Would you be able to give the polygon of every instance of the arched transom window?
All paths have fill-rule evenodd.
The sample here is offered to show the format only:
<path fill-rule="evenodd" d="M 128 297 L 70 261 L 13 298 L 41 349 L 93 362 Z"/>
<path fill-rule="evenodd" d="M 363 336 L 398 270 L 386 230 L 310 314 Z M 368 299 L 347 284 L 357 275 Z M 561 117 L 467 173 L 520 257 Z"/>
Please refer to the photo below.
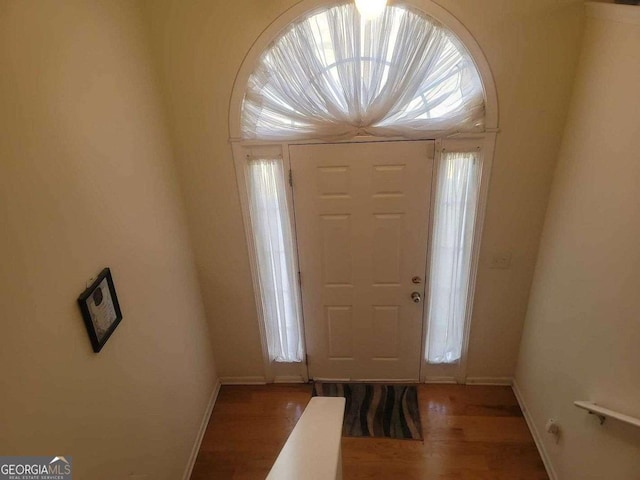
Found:
<path fill-rule="evenodd" d="M 432 18 L 407 6 L 388 6 L 382 15 L 371 21 L 362 19 L 353 4 L 349 3 L 314 12 L 292 24 L 265 50 L 249 79 L 242 109 L 242 138 L 267 140 L 326 139 L 346 139 L 358 135 L 422 137 L 431 132 L 445 133 L 482 129 L 484 117 L 484 94 L 480 77 L 470 54 L 452 33 Z"/>

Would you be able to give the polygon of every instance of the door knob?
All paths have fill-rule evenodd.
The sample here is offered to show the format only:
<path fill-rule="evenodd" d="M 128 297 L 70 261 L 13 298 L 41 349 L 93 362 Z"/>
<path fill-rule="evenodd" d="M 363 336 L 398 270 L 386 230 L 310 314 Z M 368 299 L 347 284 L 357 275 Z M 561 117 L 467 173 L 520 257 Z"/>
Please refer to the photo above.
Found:
<path fill-rule="evenodd" d="M 420 303 L 422 298 L 420 293 L 415 291 L 411 293 L 411 295 L 412 301 L 415 303 Z"/>

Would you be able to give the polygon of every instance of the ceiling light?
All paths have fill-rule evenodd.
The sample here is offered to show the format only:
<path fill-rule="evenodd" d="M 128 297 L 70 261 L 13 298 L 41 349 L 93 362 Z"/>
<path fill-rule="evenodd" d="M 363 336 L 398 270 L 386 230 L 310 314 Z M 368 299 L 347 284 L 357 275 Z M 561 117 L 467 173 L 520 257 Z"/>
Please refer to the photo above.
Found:
<path fill-rule="evenodd" d="M 366 20 L 372 20 L 379 16 L 384 10 L 386 6 L 387 0 L 355 0 L 356 6 L 362 18 Z"/>

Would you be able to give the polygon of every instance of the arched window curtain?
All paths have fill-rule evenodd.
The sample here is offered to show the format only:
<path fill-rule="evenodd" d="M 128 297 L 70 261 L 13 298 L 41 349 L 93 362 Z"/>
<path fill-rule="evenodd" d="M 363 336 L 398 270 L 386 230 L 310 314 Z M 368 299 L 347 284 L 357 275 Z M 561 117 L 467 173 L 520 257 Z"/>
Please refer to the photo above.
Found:
<path fill-rule="evenodd" d="M 389 6 L 381 16 L 371 21 L 362 20 L 353 4 L 349 3 L 315 13 L 290 26 L 264 53 L 249 80 L 243 104 L 242 127 L 244 139 L 291 140 L 310 138 L 327 139 L 343 139 L 365 134 L 379 136 L 421 137 L 426 132 L 449 132 L 474 130 L 482 127 L 484 114 L 484 95 L 481 80 L 471 57 L 455 36 L 434 20 L 405 6 Z"/>

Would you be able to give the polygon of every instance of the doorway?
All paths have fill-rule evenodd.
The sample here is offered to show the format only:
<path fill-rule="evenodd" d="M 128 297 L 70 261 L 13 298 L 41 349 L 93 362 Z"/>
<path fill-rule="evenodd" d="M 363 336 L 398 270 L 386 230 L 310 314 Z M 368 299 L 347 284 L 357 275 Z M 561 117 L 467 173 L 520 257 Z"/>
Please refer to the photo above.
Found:
<path fill-rule="evenodd" d="M 301 145 L 290 145 L 289 152 L 293 182 L 293 193 L 309 377 L 313 379 L 418 381 L 421 361 L 431 189 L 435 149 L 433 141 L 387 142 Z"/>
<path fill-rule="evenodd" d="M 252 377 L 252 381 L 280 382 L 307 381 L 309 372 L 314 378 L 412 379 L 443 382 L 465 381 L 467 347 L 483 218 L 498 123 L 496 91 L 488 64 L 472 35 L 444 9 L 429 1 L 387 6 L 378 22 L 363 21 L 350 3 L 328 6 L 320 0 L 303 0 L 265 30 L 246 57 L 236 79 L 230 106 L 230 135 L 246 232 L 264 363 L 264 377 Z M 376 182 L 398 183 L 398 171 L 409 172 L 408 163 L 400 169 L 393 163 L 399 156 L 393 148 L 379 165 L 369 162 L 367 153 L 362 163 L 371 169 L 341 193 L 340 182 L 353 181 L 350 164 L 321 164 L 307 173 L 298 159 L 316 149 L 332 152 L 325 158 L 349 160 L 361 149 L 422 143 L 430 145 L 428 188 L 414 195 L 427 195 L 420 227 L 405 225 L 413 209 L 377 210 L 379 205 L 398 203 L 402 195 L 386 190 L 372 193 Z M 342 214 L 302 209 L 313 194 L 321 205 L 348 205 Z M 408 301 L 405 282 L 411 270 L 403 265 L 407 252 L 419 261 L 421 275 L 412 275 Z M 346 249 L 339 235 L 357 235 L 362 226 L 369 237 L 357 248 Z M 263 185 L 258 199 L 277 214 L 269 216 L 249 198 L 257 177 Z M 428 281 L 427 257 L 432 263 L 435 255 L 442 259 L 436 266 L 440 281 Z M 416 236 L 424 236 L 420 252 L 403 245 Z M 256 222 L 270 231 L 270 241 L 262 241 L 256 234 Z M 445 156 L 453 167 L 445 178 L 437 172 Z M 304 265 L 307 249 L 311 264 L 325 257 L 332 259 L 311 269 Z M 343 275 L 349 266 L 352 283 L 324 279 Z M 309 283 L 313 284 L 321 300 L 308 300 Z M 397 274 L 391 282 L 375 276 L 395 270 Z M 402 258 L 382 248 L 395 242 Z M 377 255 L 378 260 L 367 267 L 363 256 Z M 328 296 L 340 292 L 351 292 L 352 299 Z M 444 181 L 450 200 L 438 195 Z M 336 158 L 331 149 L 353 150 Z M 361 199 L 368 197 L 375 209 L 368 210 Z M 356 219 L 365 211 L 370 226 Z M 293 179 L 293 189 L 277 187 Z M 409 174 L 408 185 L 422 177 Z M 367 296 L 380 299 L 380 303 L 363 301 Z M 342 365 L 342 371 L 330 370 L 329 365 Z M 465 217 L 451 215 L 452 211 L 465 211 Z M 329 189 L 319 194 L 318 181 Z M 370 367 L 345 368 L 363 362 Z M 393 224 L 402 234 L 393 238 Z M 379 367 L 371 378 L 372 365 Z M 430 301 L 435 294 L 443 301 Z M 346 196 L 354 197 L 349 207 Z M 433 217 L 449 219 L 439 223 Z"/>

